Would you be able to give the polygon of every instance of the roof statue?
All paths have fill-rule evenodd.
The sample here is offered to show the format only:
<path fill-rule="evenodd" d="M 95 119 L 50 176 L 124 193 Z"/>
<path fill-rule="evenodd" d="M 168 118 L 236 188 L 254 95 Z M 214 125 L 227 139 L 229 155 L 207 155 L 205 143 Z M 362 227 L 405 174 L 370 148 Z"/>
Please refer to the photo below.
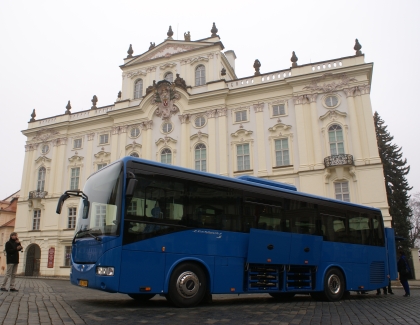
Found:
<path fill-rule="evenodd" d="M 226 69 L 223 67 L 221 70 L 221 75 L 224 76 L 226 75 Z"/>
<path fill-rule="evenodd" d="M 297 61 L 298 61 L 298 57 L 296 55 L 294 50 L 292 53 L 291 61 L 292 63 L 292 67 L 296 67 L 298 66 Z"/>
<path fill-rule="evenodd" d="M 34 108 L 33 111 L 31 115 L 31 118 L 29 122 L 34 122 L 35 120 L 36 115 L 35 110 Z"/>
<path fill-rule="evenodd" d="M 360 51 L 362 47 L 358 40 L 359 39 L 355 39 L 355 44 L 354 49 L 356 52 L 356 54 L 354 55 L 358 56 L 362 55 L 362 52 Z"/>
<path fill-rule="evenodd" d="M 187 89 L 187 86 L 185 80 L 182 78 L 181 78 L 179 74 L 176 74 L 176 79 L 174 81 L 175 86 L 182 88 L 185 90 Z"/>
<path fill-rule="evenodd" d="M 66 109 L 65 113 L 66 115 L 70 115 L 71 113 L 70 111 L 72 107 L 71 106 L 70 101 L 69 99 L 67 106 L 66 104 Z"/>
<path fill-rule="evenodd" d="M 190 32 L 189 30 L 188 33 L 184 33 L 184 40 L 187 41 L 191 41 L 191 37 Z"/>
<path fill-rule="evenodd" d="M 172 36 L 173 36 L 173 32 L 171 26 L 169 26 L 169 29 L 167 33 L 168 38 L 166 39 L 173 39 Z"/>
<path fill-rule="evenodd" d="M 127 58 L 131 58 L 134 56 L 132 54 L 134 53 L 132 48 L 132 44 L 131 43 L 127 52 L 128 54 Z"/>
<path fill-rule="evenodd" d="M 217 37 L 218 35 L 217 36 L 218 29 L 217 29 L 215 24 L 213 21 L 213 25 L 211 31 L 212 35 L 211 33 L 211 37 Z"/>
<path fill-rule="evenodd" d="M 260 70 L 261 64 L 259 60 L 257 58 L 254 62 L 253 66 L 255 70 L 254 76 L 256 76 L 261 75 Z"/>
<path fill-rule="evenodd" d="M 150 42 L 149 50 L 153 49 L 154 47 L 155 49 L 155 42 Z"/>
<path fill-rule="evenodd" d="M 96 95 L 94 95 L 91 101 L 93 105 L 91 108 L 92 109 L 97 109 L 96 103 L 98 102 L 98 99 Z"/>

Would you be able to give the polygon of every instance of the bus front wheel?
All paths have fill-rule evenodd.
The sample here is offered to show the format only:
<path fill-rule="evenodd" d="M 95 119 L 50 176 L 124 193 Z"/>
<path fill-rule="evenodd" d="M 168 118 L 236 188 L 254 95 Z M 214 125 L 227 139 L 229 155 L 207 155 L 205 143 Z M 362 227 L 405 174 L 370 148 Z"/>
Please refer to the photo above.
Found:
<path fill-rule="evenodd" d="M 329 301 L 333 302 L 338 301 L 342 298 L 346 290 L 345 286 L 345 282 L 343 274 L 338 268 L 331 268 L 326 272 L 324 280 L 324 290 L 325 298 Z"/>
<path fill-rule="evenodd" d="M 206 293 L 207 288 L 206 277 L 205 273 L 201 267 L 193 263 L 185 263 L 176 267 L 171 276 L 167 298 L 169 301 L 177 307 L 192 307 L 198 305 L 203 299 Z"/>

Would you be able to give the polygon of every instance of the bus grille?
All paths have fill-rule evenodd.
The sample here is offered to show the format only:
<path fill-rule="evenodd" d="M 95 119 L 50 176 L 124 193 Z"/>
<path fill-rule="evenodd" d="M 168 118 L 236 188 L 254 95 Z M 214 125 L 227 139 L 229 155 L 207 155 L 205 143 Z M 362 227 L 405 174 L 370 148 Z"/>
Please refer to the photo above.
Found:
<path fill-rule="evenodd" d="M 370 283 L 374 284 L 379 283 L 383 283 L 385 279 L 385 266 L 384 262 L 380 262 L 378 261 L 376 262 L 372 262 L 370 266 Z"/>

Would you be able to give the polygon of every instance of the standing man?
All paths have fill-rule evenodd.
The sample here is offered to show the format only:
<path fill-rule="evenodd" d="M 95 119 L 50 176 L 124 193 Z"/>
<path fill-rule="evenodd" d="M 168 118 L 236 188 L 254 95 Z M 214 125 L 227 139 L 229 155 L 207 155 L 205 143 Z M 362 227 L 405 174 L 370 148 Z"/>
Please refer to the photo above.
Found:
<path fill-rule="evenodd" d="M 10 278 L 10 292 L 16 292 L 19 290 L 15 289 L 15 278 L 17 271 L 19 260 L 19 252 L 23 249 L 15 231 L 10 234 L 10 238 L 8 242 L 6 242 L 5 248 L 7 256 L 6 258 L 7 262 L 7 272 L 3 282 L 1 286 L 1 291 L 7 291 L 6 286 L 8 279 Z"/>

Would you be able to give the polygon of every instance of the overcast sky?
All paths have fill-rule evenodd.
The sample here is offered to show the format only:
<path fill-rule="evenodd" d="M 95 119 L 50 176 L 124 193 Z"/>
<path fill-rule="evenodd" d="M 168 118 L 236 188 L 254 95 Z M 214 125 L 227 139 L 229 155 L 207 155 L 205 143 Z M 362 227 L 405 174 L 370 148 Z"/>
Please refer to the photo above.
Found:
<path fill-rule="evenodd" d="M 127 55 L 129 44 L 133 45 L 134 55 L 146 52 L 151 41 L 160 44 L 166 37 L 167 28 L 172 25 L 175 39 L 183 39 L 183 32 L 190 31 L 192 41 L 208 37 L 214 21 L 226 50 L 234 50 L 237 56 L 236 71 L 239 78 L 254 74 L 253 63 L 256 58 L 260 60 L 262 73 L 289 68 L 292 51 L 299 57 L 298 64 L 303 64 L 354 55 L 354 39 L 358 38 L 367 62 L 374 62 L 371 96 L 373 111 L 378 111 L 394 138 L 394 143 L 401 146 L 411 168 L 408 180 L 414 192 L 420 192 L 420 157 L 418 140 L 420 115 L 418 93 L 418 82 L 420 75 L 420 18 L 420 1 L 372 1 L 368 0 L 336 1 L 263 1 L 218 1 L 142 1 L 138 0 L 92 1 L 0 0 L 0 122 L 0 147 L 2 152 L 0 162 L 0 200 L 20 189 L 23 167 L 25 138 L 20 131 L 26 129 L 32 109 L 36 109 L 37 119 L 63 114 L 68 100 L 71 100 L 72 112 L 90 109 L 93 94 L 98 96 L 98 107 L 114 103 L 121 86 L 121 71 L 119 67 Z"/>

